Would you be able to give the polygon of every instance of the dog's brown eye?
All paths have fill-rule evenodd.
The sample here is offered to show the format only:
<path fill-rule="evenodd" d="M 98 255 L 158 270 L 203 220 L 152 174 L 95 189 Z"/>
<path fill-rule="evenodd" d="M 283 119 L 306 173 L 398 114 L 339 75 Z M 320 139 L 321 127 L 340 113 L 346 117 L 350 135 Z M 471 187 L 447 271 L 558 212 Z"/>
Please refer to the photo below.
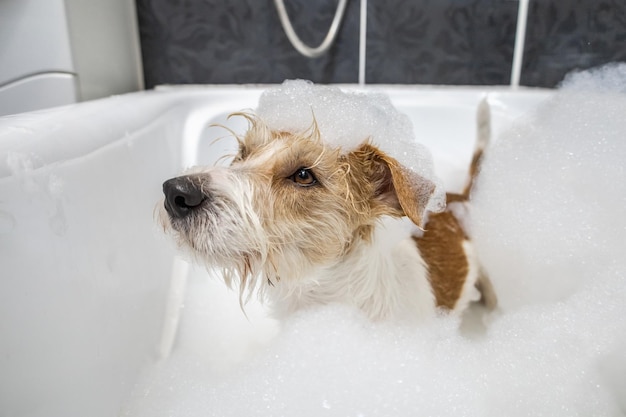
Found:
<path fill-rule="evenodd" d="M 317 180 L 313 174 L 310 169 L 303 168 L 299 168 L 290 178 L 292 181 L 301 186 L 310 186 L 316 184 Z"/>

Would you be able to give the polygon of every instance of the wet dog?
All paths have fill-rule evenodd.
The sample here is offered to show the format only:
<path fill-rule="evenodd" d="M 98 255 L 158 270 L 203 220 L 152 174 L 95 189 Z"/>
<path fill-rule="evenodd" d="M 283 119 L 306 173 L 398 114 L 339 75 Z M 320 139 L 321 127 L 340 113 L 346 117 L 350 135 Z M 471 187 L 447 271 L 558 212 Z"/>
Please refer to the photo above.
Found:
<path fill-rule="evenodd" d="M 459 313 L 472 301 L 481 300 L 491 308 L 496 303 L 488 278 L 483 274 L 459 214 L 467 203 L 472 181 L 488 138 L 489 111 L 485 102 L 479 111 L 479 135 L 469 183 L 462 194 L 447 194 L 448 208 L 441 213 L 427 213 L 426 206 L 436 185 L 401 164 L 366 137 L 356 148 L 346 150 L 325 141 L 315 123 L 305 131 L 272 130 L 259 116 L 248 113 L 238 114 L 249 121 L 249 130 L 238 137 L 239 150 L 229 167 L 199 167 L 163 183 L 164 199 L 158 216 L 165 230 L 198 261 L 221 269 L 227 284 L 238 286 L 243 304 L 251 294 L 258 294 L 281 316 L 310 305 L 339 302 L 358 307 L 374 320 L 391 318 L 420 319 L 434 315 L 440 308 Z"/>

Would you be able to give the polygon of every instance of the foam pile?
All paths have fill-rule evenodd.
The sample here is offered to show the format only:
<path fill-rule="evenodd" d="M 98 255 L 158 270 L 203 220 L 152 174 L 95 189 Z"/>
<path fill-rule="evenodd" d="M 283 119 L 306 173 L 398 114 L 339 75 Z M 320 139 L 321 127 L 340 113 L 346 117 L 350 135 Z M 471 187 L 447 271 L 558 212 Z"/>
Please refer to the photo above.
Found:
<path fill-rule="evenodd" d="M 626 64 L 569 75 L 559 93 L 540 108 L 520 121 L 499 140 L 487 155 L 474 196 L 474 233 L 483 255 L 483 261 L 496 278 L 502 306 L 508 310 L 530 304 L 563 301 L 574 293 L 589 291 L 586 286 L 596 287 L 608 267 L 626 272 L 625 252 L 626 246 L 626 217 L 623 213 L 626 202 L 626 96 L 614 87 L 620 85 L 626 93 Z"/>
<path fill-rule="evenodd" d="M 473 234 L 484 265 L 493 278 L 502 308 L 507 314 L 499 321 L 510 320 L 510 331 L 527 333 L 534 341 L 523 341 L 517 349 L 522 356 L 531 343 L 543 349 L 542 358 L 554 357 L 554 361 L 542 364 L 547 375 L 566 368 L 558 388 L 550 385 L 540 388 L 550 392 L 569 391 L 581 398 L 593 398 L 601 389 L 614 396 L 615 406 L 626 414 L 626 260 L 626 164 L 626 64 L 612 64 L 598 69 L 570 74 L 564 81 L 555 97 L 518 123 L 488 151 L 473 198 Z M 595 389 L 583 390 L 575 382 L 589 378 L 595 371 L 602 375 Z M 587 415 L 576 408 L 571 408 L 576 414 Z M 597 410 L 592 415 L 608 415 Z"/>
<path fill-rule="evenodd" d="M 472 230 L 500 298 L 502 311 L 493 318 L 484 337 L 469 338 L 458 332 L 459 323 L 451 318 L 439 318 L 418 328 L 389 323 L 371 324 L 360 313 L 335 305 L 302 312 L 287 321 L 278 337 L 235 370 L 221 376 L 180 345 L 172 358 L 149 372 L 125 414 L 135 416 L 335 416 L 434 415 L 493 416 L 617 416 L 626 414 L 626 215 L 626 173 L 626 95 L 596 87 L 603 84 L 626 85 L 626 67 L 617 66 L 599 73 L 590 72 L 569 77 L 564 88 L 542 107 L 496 141 L 486 158 L 478 183 L 472 215 Z M 187 333 L 186 345 L 195 344 L 196 352 L 215 343 Z"/>
<path fill-rule="evenodd" d="M 369 139 L 374 145 L 412 171 L 436 184 L 436 189 L 425 210 L 439 212 L 445 205 L 445 191 L 439 178 L 435 177 L 432 156 L 428 149 L 416 141 L 412 125 L 408 117 L 393 106 L 388 96 L 384 94 L 370 92 L 366 93 L 345 92 L 336 87 L 319 85 L 303 80 L 287 80 L 280 86 L 268 89 L 262 94 L 256 112 L 272 129 L 281 131 L 302 132 L 308 130 L 315 121 L 324 141 L 330 145 L 348 151 L 355 150 L 361 144 Z"/>

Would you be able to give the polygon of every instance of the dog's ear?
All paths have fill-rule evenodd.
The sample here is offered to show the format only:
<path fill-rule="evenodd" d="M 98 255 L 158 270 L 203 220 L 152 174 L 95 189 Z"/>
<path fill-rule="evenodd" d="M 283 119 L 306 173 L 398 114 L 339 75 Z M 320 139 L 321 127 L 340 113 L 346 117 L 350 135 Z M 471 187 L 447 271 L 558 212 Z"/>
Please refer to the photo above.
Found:
<path fill-rule="evenodd" d="M 373 198 L 386 209 L 386 214 L 409 217 L 417 226 L 422 227 L 424 212 L 429 200 L 435 189 L 434 183 L 403 166 L 395 159 L 389 156 L 371 144 L 366 143 L 362 145 L 350 155 L 360 167 L 367 180 L 374 188 Z"/>

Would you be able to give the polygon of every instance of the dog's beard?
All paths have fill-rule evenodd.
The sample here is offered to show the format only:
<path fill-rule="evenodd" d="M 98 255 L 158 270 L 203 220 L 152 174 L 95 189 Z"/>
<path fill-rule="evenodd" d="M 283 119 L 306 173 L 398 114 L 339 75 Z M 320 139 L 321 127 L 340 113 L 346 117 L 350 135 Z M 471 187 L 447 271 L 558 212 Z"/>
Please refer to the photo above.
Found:
<path fill-rule="evenodd" d="M 159 215 L 159 220 L 168 234 L 172 236 L 181 250 L 188 254 L 196 263 L 203 264 L 209 269 L 221 269 L 225 282 L 232 287 L 238 287 L 242 295 L 252 293 L 257 285 L 256 280 L 267 260 L 268 246 L 267 237 L 263 229 L 261 220 L 253 204 L 254 198 L 252 187 L 243 180 L 230 178 L 232 180 L 218 187 L 212 184 L 206 187 L 205 192 L 210 197 L 192 212 L 181 218 L 170 216 L 162 205 Z"/>

